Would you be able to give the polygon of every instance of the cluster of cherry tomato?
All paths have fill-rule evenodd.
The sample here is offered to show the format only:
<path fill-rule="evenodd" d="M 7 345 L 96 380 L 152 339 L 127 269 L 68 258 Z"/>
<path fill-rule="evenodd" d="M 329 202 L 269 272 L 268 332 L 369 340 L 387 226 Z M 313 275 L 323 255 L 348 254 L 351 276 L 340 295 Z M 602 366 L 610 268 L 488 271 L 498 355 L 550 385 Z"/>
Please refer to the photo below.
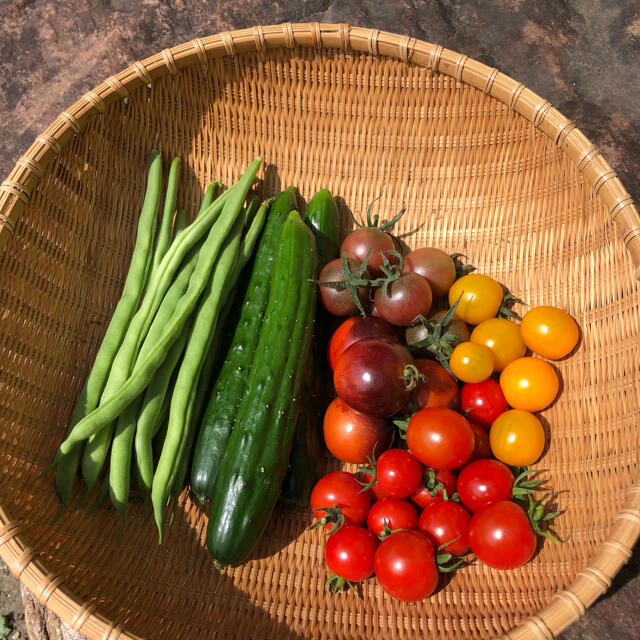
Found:
<path fill-rule="evenodd" d="M 404 255 L 395 239 L 377 227 L 363 227 L 348 235 L 341 248 L 342 258 L 329 263 L 320 273 L 320 300 L 331 314 L 350 317 L 335 330 L 328 344 L 328 358 L 337 395 L 326 410 L 323 427 L 325 442 L 332 455 L 345 462 L 370 465 L 356 474 L 345 471 L 331 473 L 320 480 L 313 491 L 311 505 L 319 523 L 331 528 L 324 555 L 336 583 L 362 581 L 374 573 L 384 591 L 406 602 L 426 598 L 437 588 L 439 572 L 454 569 L 469 550 L 490 567 L 507 570 L 528 562 L 536 551 L 537 535 L 553 536 L 542 530 L 542 522 L 556 515 L 544 511 L 549 494 L 538 501 L 532 496 L 542 481 L 532 479 L 525 467 L 537 461 L 545 448 L 545 431 L 535 414 L 553 402 L 560 387 L 555 369 L 544 359 L 526 355 L 527 348 L 546 359 L 559 359 L 572 352 L 579 338 L 577 325 L 567 313 L 552 307 L 534 307 L 517 324 L 505 304 L 510 298 L 495 279 L 477 273 L 437 248 L 421 248 Z M 401 446 L 389 450 L 399 427 Z"/>

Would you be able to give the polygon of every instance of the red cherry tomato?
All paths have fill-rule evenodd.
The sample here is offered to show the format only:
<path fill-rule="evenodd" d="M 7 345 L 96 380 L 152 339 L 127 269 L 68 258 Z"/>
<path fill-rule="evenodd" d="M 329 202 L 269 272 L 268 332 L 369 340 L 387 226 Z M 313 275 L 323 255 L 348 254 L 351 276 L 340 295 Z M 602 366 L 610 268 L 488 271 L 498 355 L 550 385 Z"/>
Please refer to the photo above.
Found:
<path fill-rule="evenodd" d="M 385 497 L 379 487 L 377 480 L 376 479 L 370 487 L 368 491 L 369 492 L 372 503 Z M 374 475 L 361 472 L 363 486 L 370 484 L 372 479 Z"/>
<path fill-rule="evenodd" d="M 376 578 L 383 590 L 391 596 L 403 601 L 410 602 L 421 600 L 431 595 L 438 585 L 439 577 L 433 545 L 426 536 L 417 531 L 406 530 L 394 533 L 383 540 L 380 544 L 375 554 L 374 565 Z"/>
<path fill-rule="evenodd" d="M 457 481 L 457 491 L 462 504 L 473 513 L 492 503 L 511 498 L 514 480 L 514 476 L 508 467 L 497 460 L 489 459 L 480 459 L 469 463 L 460 471 Z"/>
<path fill-rule="evenodd" d="M 421 513 L 417 527 L 430 539 L 435 549 L 442 547 L 442 551 L 458 555 L 463 555 L 468 551 L 469 547 L 467 534 L 471 517 L 463 507 L 453 501 L 440 501 L 430 505 Z"/>
<path fill-rule="evenodd" d="M 382 417 L 392 415 L 402 408 L 411 396 L 404 379 L 407 365 L 413 365 L 413 359 L 408 350 L 400 344 L 372 338 L 358 341 L 345 350 L 338 362 L 334 374 L 334 382 L 337 393 L 348 405 L 359 411 L 373 416 Z"/>
<path fill-rule="evenodd" d="M 393 342 L 398 342 L 397 337 L 393 328 L 386 320 L 369 315 L 365 317 L 359 315 L 347 319 L 336 329 L 332 336 L 328 345 L 327 355 L 330 367 L 334 370 L 340 357 L 345 350 L 354 343 L 360 340 L 368 338 L 380 338 L 387 339 Z"/>
<path fill-rule="evenodd" d="M 327 515 L 325 509 L 335 507 L 339 509 L 346 524 L 361 524 L 365 522 L 371 505 L 371 499 L 368 491 L 362 491 L 363 486 L 352 473 L 337 471 L 328 474 L 321 478 L 314 487 L 311 496 L 311 507 L 317 519 L 321 519 Z M 328 517 L 324 528 L 331 529 L 334 525 L 337 514 L 333 514 Z"/>
<path fill-rule="evenodd" d="M 490 378 L 478 383 L 468 383 L 463 385 L 460 394 L 460 410 L 468 420 L 473 421 L 487 428 L 491 426 L 498 416 L 508 410 L 508 405 L 499 383 L 493 379 Z"/>
<path fill-rule="evenodd" d="M 358 308 L 355 303 L 348 289 L 338 289 L 328 286 L 318 285 L 318 296 L 325 309 L 330 313 L 337 316 L 348 316 L 358 312 Z M 318 279 L 319 283 L 328 282 L 341 282 L 345 280 L 345 274 L 341 259 L 336 259 L 329 262 L 320 272 Z M 363 306 L 367 303 L 369 295 L 369 287 L 358 287 L 356 291 L 358 299 Z M 347 262 L 351 272 L 357 271 L 361 264 L 358 260 L 349 259 Z M 366 268 L 363 274 L 363 279 L 372 279 L 370 274 Z"/>
<path fill-rule="evenodd" d="M 325 548 L 325 560 L 330 570 L 337 575 L 352 582 L 362 581 L 371 576 L 374 570 L 374 560 L 378 542 L 376 536 L 367 529 L 353 525 L 347 525 L 328 537 Z"/>
<path fill-rule="evenodd" d="M 455 378 L 449 374 L 443 366 L 433 360 L 423 359 L 415 359 L 415 365 L 419 372 L 427 378 L 427 382 L 421 381 L 416 388 L 415 396 L 418 409 L 422 409 L 430 407 L 446 407 L 455 410 L 459 408 L 459 389 Z"/>
<path fill-rule="evenodd" d="M 531 526 L 528 516 L 522 508 L 511 500 L 503 500 L 486 506 L 473 516 L 469 526 L 468 539 L 471 550 L 480 560 L 489 566 L 498 569 L 511 569 L 524 565 L 533 557 L 537 546 L 537 537 Z"/>
<path fill-rule="evenodd" d="M 406 435 L 406 442 L 411 452 L 424 464 L 439 469 L 454 469 L 460 467 L 468 461 L 473 451 L 475 442 L 473 432 L 467 420 L 461 415 L 450 409 L 438 407 L 433 407 L 420 410 L 413 415 L 409 422 Z"/>
<path fill-rule="evenodd" d="M 416 504 L 423 509 L 434 502 L 445 500 L 444 499 L 443 489 L 448 499 L 452 497 L 456 488 L 456 476 L 454 471 L 442 469 L 438 470 L 427 467 L 423 469 L 423 480 L 420 486 L 416 492 L 410 496 L 411 500 Z"/>
<path fill-rule="evenodd" d="M 400 449 L 389 449 L 380 455 L 376 463 L 376 476 L 380 490 L 386 497 L 397 498 L 404 498 L 413 494 L 418 488 L 422 479 L 422 468 L 418 460 L 410 452 Z"/>
<path fill-rule="evenodd" d="M 475 440 L 475 445 L 470 461 L 486 458 L 490 458 L 492 454 L 490 446 L 490 437 L 488 432 L 481 426 L 474 422 L 470 422 L 470 425 L 473 431 Z"/>
<path fill-rule="evenodd" d="M 374 300 L 377 311 L 382 317 L 392 324 L 405 327 L 409 325 L 420 315 L 426 316 L 431 309 L 432 299 L 431 287 L 426 279 L 416 273 L 411 272 L 402 274 L 401 276 L 386 287 L 382 286 L 377 289 L 374 296 Z"/>
<path fill-rule="evenodd" d="M 341 257 L 346 250 L 347 257 L 362 263 L 367 259 L 368 252 L 369 256 L 367 267 L 373 277 L 379 277 L 384 275 L 380 268 L 383 263 L 383 257 L 380 253 L 395 250 L 395 245 L 392 237 L 380 229 L 373 227 L 361 227 L 348 234 L 341 245 L 340 252 Z M 386 256 L 390 263 L 395 264 L 395 259 L 391 253 Z"/>
<path fill-rule="evenodd" d="M 392 498 L 382 498 L 372 505 L 367 518 L 367 526 L 374 534 L 379 535 L 387 528 L 392 531 L 399 529 L 416 529 L 418 524 L 418 515 L 414 507 L 408 500 Z"/>
<path fill-rule="evenodd" d="M 341 398 L 337 397 L 329 405 L 325 413 L 323 424 L 323 430 L 325 443 L 330 452 L 338 459 L 348 463 L 363 464 L 367 462 L 367 457 L 385 450 L 390 445 L 393 434 L 393 427 L 389 420 L 364 414 L 348 406 Z"/>

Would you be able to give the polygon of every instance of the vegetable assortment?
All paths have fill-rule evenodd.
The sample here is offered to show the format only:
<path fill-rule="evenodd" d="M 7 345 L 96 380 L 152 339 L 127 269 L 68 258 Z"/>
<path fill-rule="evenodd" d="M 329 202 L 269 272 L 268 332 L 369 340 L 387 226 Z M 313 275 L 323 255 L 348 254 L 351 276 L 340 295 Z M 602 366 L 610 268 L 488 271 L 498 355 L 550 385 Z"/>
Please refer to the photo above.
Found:
<path fill-rule="evenodd" d="M 343 240 L 341 254 L 319 275 L 319 298 L 328 312 L 344 319 L 327 342 L 327 355 L 336 394 L 324 413 L 323 432 L 328 452 L 343 462 L 361 465 L 358 471 L 336 471 L 319 480 L 312 494 L 311 507 L 327 538 L 324 558 L 331 573 L 326 587 L 339 588 L 375 576 L 380 587 L 392 597 L 408 602 L 426 598 L 436 590 L 440 574 L 465 566 L 471 553 L 490 567 L 507 570 L 527 563 L 536 551 L 539 535 L 557 541 L 547 526 L 557 514 L 549 509 L 555 492 L 539 493 L 545 481 L 528 467 L 539 460 L 547 443 L 544 428 L 535 413 L 548 407 L 557 397 L 560 379 L 548 360 L 565 357 L 576 347 L 579 331 L 571 316 L 553 306 L 530 309 L 519 324 L 511 307 L 518 300 L 488 275 L 478 273 L 457 254 L 449 255 L 437 248 L 426 247 L 407 252 L 368 209 L 366 227 L 361 226 Z"/>
<path fill-rule="evenodd" d="M 101 485 L 96 507 L 107 497 L 120 516 L 122 534 L 127 503 L 139 497 L 151 505 L 161 541 L 168 504 L 175 503 L 186 483 L 200 503 L 211 502 L 205 543 L 219 568 L 246 561 L 266 527 L 278 498 L 297 507 L 310 504 L 319 530 L 326 536 L 325 560 L 332 573 L 326 584 L 337 589 L 374 577 L 389 596 L 408 602 L 429 597 L 438 586 L 440 574 L 461 568 L 472 554 L 493 569 L 512 569 L 531 560 L 541 536 L 558 540 L 548 529 L 554 492 L 538 495 L 544 482 L 528 467 L 539 460 L 547 446 L 545 430 L 537 414 L 555 401 L 561 384 L 551 360 L 567 357 L 578 343 L 579 329 L 569 314 L 548 305 L 529 309 L 519 324 L 511 307 L 517 300 L 489 275 L 479 273 L 460 256 L 429 246 L 410 251 L 389 232 L 403 211 L 386 223 L 368 207 L 366 220 L 340 242 L 340 219 L 335 200 L 326 188 L 316 193 L 300 216 L 294 186 L 285 189 L 270 201 L 261 202 L 252 192 L 262 160 L 258 157 L 229 189 L 210 183 L 192 223 L 184 211 L 176 211 L 181 164 L 178 158 L 170 165 L 163 199 L 161 154 L 153 151 L 133 254 L 124 288 L 73 413 L 69 429 L 52 464 L 63 509 L 68 506 L 78 471 L 86 483 L 85 505 Z M 322 439 L 331 455 L 350 466 L 317 479 L 324 454 Z M 324 391 L 331 379 L 337 395 L 327 403 Z"/>

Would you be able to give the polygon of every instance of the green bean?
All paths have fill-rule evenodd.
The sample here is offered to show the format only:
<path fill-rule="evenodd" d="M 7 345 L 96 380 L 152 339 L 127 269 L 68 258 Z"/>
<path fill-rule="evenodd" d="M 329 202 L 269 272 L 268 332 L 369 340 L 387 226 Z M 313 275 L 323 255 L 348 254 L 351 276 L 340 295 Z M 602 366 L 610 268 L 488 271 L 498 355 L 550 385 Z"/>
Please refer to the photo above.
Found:
<path fill-rule="evenodd" d="M 218 320 L 209 342 L 197 385 L 193 385 L 193 391 L 189 399 L 189 408 L 187 412 L 187 423 L 186 435 L 183 439 L 179 453 L 177 471 L 172 483 L 171 494 L 176 501 L 184 485 L 196 430 L 195 425 L 199 418 L 204 403 L 218 349 L 220 337 L 234 297 L 235 287 L 240 274 L 249 260 L 266 219 L 269 203 L 265 202 L 258 208 L 259 199 L 253 198 L 245 213 L 245 220 L 251 223 L 246 235 L 243 238 L 233 267 L 228 279 L 225 283 L 221 297 L 221 309 Z"/>
<path fill-rule="evenodd" d="M 151 251 L 159 208 L 162 176 L 162 161 L 159 152 L 153 150 L 150 157 L 150 165 L 145 196 L 137 228 L 136 242 L 120 299 L 114 311 L 91 369 L 76 405 L 69 428 L 69 433 L 76 424 L 97 406 L 116 352 L 120 345 L 139 302 L 151 261 Z M 62 500 L 62 511 L 67 506 L 82 453 L 82 447 L 80 444 L 65 456 L 56 456 L 56 486 Z"/>
<path fill-rule="evenodd" d="M 123 537 L 125 520 L 125 513 L 128 502 L 130 485 L 132 449 L 136 426 L 136 422 L 142 398 L 139 397 L 127 406 L 118 418 L 112 444 L 111 451 L 109 474 L 109 494 L 112 503 L 120 515 L 120 541 Z"/>
<path fill-rule="evenodd" d="M 162 538 L 162 523 L 164 506 L 176 479 L 182 458 L 188 443 L 192 412 L 200 373 L 214 334 L 222 300 L 228 279 L 233 270 L 241 243 L 246 214 L 246 208 L 237 217 L 226 243 L 219 256 L 195 314 L 191 330 L 172 396 L 167 434 L 152 484 L 151 501 L 161 541 Z M 238 202 L 238 210 L 243 203 Z"/>
<path fill-rule="evenodd" d="M 261 162 L 259 157 L 249 167 L 240 181 L 217 199 L 210 208 L 195 220 L 184 233 L 170 248 L 158 269 L 157 276 L 160 281 L 169 273 L 169 262 L 163 267 L 166 261 L 172 260 L 174 246 L 194 237 L 199 240 L 199 225 L 204 224 L 209 214 L 221 199 L 225 198 L 222 214 L 211 228 L 199 254 L 206 258 L 198 262 L 189 284 L 189 288 L 181 298 L 174 314 L 165 329 L 161 339 L 144 360 L 137 359 L 133 371 L 113 397 L 106 401 L 77 424 L 59 448 L 63 454 L 71 450 L 77 442 L 84 440 L 107 426 L 142 392 L 166 357 L 168 351 L 177 338 L 186 320 L 190 316 L 210 277 L 213 266 L 221 247 L 240 212 L 240 205 L 244 199 L 251 183 L 254 179 Z"/>
<path fill-rule="evenodd" d="M 186 228 L 187 224 L 186 212 L 183 210 L 179 210 L 176 214 L 175 218 L 173 222 L 173 228 L 172 233 L 174 238 Z"/>
<path fill-rule="evenodd" d="M 177 199 L 178 186 L 180 174 L 180 159 L 175 157 L 171 164 L 168 178 L 167 187 L 162 217 L 156 238 L 152 264 L 152 272 L 156 271 L 162 259 L 166 253 L 171 243 L 172 237 L 172 225 Z"/>
<path fill-rule="evenodd" d="M 152 314 L 157 315 L 155 309 L 146 304 L 152 295 L 148 292 L 141 306 L 132 319 L 115 358 L 101 397 L 101 405 L 108 401 L 122 385 L 129 375 L 138 352 L 142 334 L 147 332 L 150 327 L 150 318 Z M 114 429 L 113 425 L 90 436 L 84 450 L 82 464 L 83 476 L 87 485 L 86 501 L 90 495 L 100 474 L 110 447 Z M 168 288 L 166 297 L 160 301 L 160 306 L 169 304 L 173 301 L 174 305 L 166 317 L 170 317 L 175 307 L 175 303 L 185 291 L 181 284 L 177 286 L 175 280 Z M 203 217 L 209 215 L 212 220 L 216 219 L 224 205 L 219 205 L 217 200 L 218 207 L 214 217 L 210 212 L 212 205 L 202 213 Z M 183 242 L 185 236 L 180 236 L 170 248 L 167 254 L 171 253 L 175 244 Z M 198 239 L 189 250 L 193 253 L 201 239 Z M 185 279 L 178 276 L 177 281 L 183 283 Z M 164 264 L 164 259 L 156 273 L 160 271 Z M 185 262 L 190 263 L 188 254 Z M 160 334 L 164 327 L 160 324 Z"/>
<path fill-rule="evenodd" d="M 138 417 L 137 427 L 135 437 L 135 447 L 136 457 L 140 471 L 141 489 L 146 492 L 150 492 L 153 475 L 153 464 L 152 441 L 154 434 L 160 423 L 159 418 L 162 414 L 171 377 L 184 350 L 189 334 L 188 330 L 184 330 L 171 348 L 164 363 L 158 370 L 145 392 Z"/>
<path fill-rule="evenodd" d="M 197 382 L 211 334 L 214 332 L 224 284 L 235 261 L 241 238 L 244 222 L 242 218 L 238 217 L 220 254 L 194 316 L 193 324 L 188 339 L 172 395 L 167 434 L 152 484 L 151 501 L 161 541 L 162 537 L 162 514 L 179 466 L 181 451 L 186 447 L 187 433 L 190 416 L 189 409 L 193 407 L 193 401 L 197 388 Z"/>

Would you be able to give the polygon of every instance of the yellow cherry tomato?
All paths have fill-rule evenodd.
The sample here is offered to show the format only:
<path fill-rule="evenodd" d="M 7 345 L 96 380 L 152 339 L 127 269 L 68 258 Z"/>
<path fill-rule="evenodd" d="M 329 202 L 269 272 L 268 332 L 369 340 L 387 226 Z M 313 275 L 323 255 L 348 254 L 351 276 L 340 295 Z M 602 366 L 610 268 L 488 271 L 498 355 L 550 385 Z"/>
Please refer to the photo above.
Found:
<path fill-rule="evenodd" d="M 464 276 L 455 281 L 449 290 L 448 299 L 450 307 L 460 298 L 454 315 L 466 322 L 475 325 L 495 316 L 499 310 L 503 299 L 503 291 L 501 285 L 495 280 L 485 275 L 472 273 Z"/>
<path fill-rule="evenodd" d="M 491 350 L 494 357 L 494 370 L 500 372 L 511 362 L 525 355 L 526 346 L 520 332 L 520 327 L 513 322 L 504 318 L 491 318 L 480 323 L 473 331 L 470 338 L 472 342 L 486 346 Z"/>
<path fill-rule="evenodd" d="M 500 375 L 500 385 L 508 404 L 515 409 L 535 412 L 543 409 L 553 402 L 558 392 L 559 382 L 556 372 L 550 364 L 540 359 L 532 357 L 524 357 L 513 361 L 507 365 Z"/>
<path fill-rule="evenodd" d="M 451 356 L 449 363 L 451 369 L 453 373 L 458 379 L 468 383 L 476 383 L 481 382 L 490 377 L 494 369 L 494 359 L 491 350 L 486 346 L 470 342 L 463 342 L 456 346 Z"/>
<path fill-rule="evenodd" d="M 571 352 L 577 344 L 579 337 L 578 326 L 571 316 L 562 310 L 551 306 L 541 306 L 532 309 L 526 313 L 522 320 L 521 327 L 522 336 L 526 344 L 533 352 L 546 358 L 556 360 L 562 358 Z"/>
<path fill-rule="evenodd" d="M 490 446 L 495 457 L 506 465 L 515 466 L 527 466 L 537 461 L 542 454 L 545 444 L 545 434 L 541 423 L 536 416 L 526 411 L 514 409 L 502 413 L 493 423 L 490 430 Z"/>

